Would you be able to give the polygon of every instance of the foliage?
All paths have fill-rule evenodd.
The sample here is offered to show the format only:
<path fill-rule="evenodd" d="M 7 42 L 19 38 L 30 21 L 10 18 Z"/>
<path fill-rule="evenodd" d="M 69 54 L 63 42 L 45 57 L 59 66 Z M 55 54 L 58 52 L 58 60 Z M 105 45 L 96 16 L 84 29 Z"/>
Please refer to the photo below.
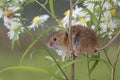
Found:
<path fill-rule="evenodd" d="M 18 37 L 22 34 L 27 34 L 31 35 L 34 39 L 32 43 L 30 44 L 21 57 L 19 63 L 20 66 L 16 66 L 10 67 L 0 70 L 0 74 L 1 73 L 5 71 L 17 69 L 43 73 L 55 78 L 59 80 L 63 80 L 64 77 L 67 80 L 68 80 L 68 78 L 66 74 L 64 69 L 70 66 L 74 63 L 78 64 L 77 63 L 80 61 L 76 59 L 72 61 L 70 57 L 68 56 L 64 63 L 60 61 L 61 60 L 55 58 L 48 49 L 45 48 L 44 43 L 43 45 L 45 49 L 46 50 L 42 50 L 45 51 L 50 55 L 45 57 L 48 60 L 57 65 L 59 70 L 56 71 L 56 73 L 52 73 L 47 70 L 44 70 L 44 69 L 27 66 L 22 66 L 22 63 L 26 55 L 30 52 L 31 48 L 35 45 L 35 43 L 39 42 L 42 37 L 48 33 L 48 31 L 53 30 L 57 31 L 60 30 L 67 30 L 65 29 L 69 28 L 70 19 L 71 17 L 71 25 L 81 25 L 85 27 L 91 28 L 96 31 L 97 35 L 100 38 L 98 39 L 103 39 L 103 37 L 105 41 L 102 42 L 106 42 L 111 39 L 114 34 L 116 34 L 114 30 L 118 28 L 117 22 L 116 22 L 119 17 L 118 10 L 120 7 L 120 1 L 116 0 L 84 0 L 86 1 L 80 0 L 76 0 L 74 3 L 72 12 L 71 9 L 66 10 L 64 18 L 60 19 L 58 19 L 55 13 L 54 6 L 56 0 L 46 0 L 43 4 L 41 1 L 35 0 L 2 0 L 0 4 L 0 19 L 2 19 L 4 23 L 4 25 L 8 31 L 8 36 L 11 41 L 11 47 L 13 50 L 16 41 L 20 42 L 19 41 L 20 37 Z M 117 63 L 120 52 L 119 47 L 118 49 L 118 55 L 115 59 L 114 63 L 112 63 L 107 55 L 107 52 L 105 51 L 107 61 L 100 58 L 100 53 L 96 54 L 98 55 L 93 55 L 89 57 L 87 57 L 88 63 L 88 70 L 89 76 L 89 80 L 93 70 L 95 69 L 97 65 L 100 61 L 104 63 L 108 66 L 109 69 L 113 69 L 112 70 L 111 80 L 114 80 L 115 71 L 115 67 Z M 24 10 L 25 6 L 32 3 L 36 3 L 45 10 L 49 14 L 45 14 L 37 16 L 34 17 L 31 24 L 30 25 L 26 25 L 26 19 L 22 17 L 22 14 Z M 40 27 L 44 27 L 46 21 L 47 22 L 50 16 L 51 17 L 58 23 L 58 25 L 54 25 L 50 27 L 47 27 L 45 31 L 43 31 L 38 35 L 40 36 L 35 36 L 32 32 L 36 31 L 36 29 Z M 63 75 L 58 75 L 59 72 L 60 70 Z M 49 9 L 47 9 L 46 5 L 49 5 Z M 70 13 L 71 11 L 72 13 L 72 14 Z M 42 52 L 40 51 L 39 51 L 40 53 Z M 57 53 L 59 53 L 58 50 Z M 94 64 L 89 64 L 92 63 Z"/>

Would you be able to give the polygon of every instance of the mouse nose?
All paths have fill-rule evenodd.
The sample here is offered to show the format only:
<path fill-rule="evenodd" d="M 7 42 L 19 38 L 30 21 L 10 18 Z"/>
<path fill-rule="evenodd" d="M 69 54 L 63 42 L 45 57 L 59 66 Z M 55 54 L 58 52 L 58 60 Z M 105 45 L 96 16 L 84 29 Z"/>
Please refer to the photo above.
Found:
<path fill-rule="evenodd" d="M 54 44 L 55 43 L 51 41 L 46 43 L 47 47 L 52 48 L 52 47 Z"/>

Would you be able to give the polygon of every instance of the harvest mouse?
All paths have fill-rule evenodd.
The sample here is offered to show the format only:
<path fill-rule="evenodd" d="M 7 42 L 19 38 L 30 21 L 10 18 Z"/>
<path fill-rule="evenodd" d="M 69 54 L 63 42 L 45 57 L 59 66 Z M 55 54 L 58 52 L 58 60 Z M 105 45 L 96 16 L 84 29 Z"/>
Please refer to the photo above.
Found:
<path fill-rule="evenodd" d="M 78 56 L 82 53 L 88 53 L 86 54 L 90 53 L 95 52 L 96 47 L 98 47 L 97 39 L 96 34 L 93 30 L 79 25 L 75 25 L 77 26 L 72 26 L 71 29 L 72 43 L 73 49 L 75 56 Z M 62 50 L 64 55 L 63 57 L 62 55 L 63 58 L 69 54 L 70 52 L 70 46 L 68 34 L 66 31 L 62 30 L 61 30 L 57 32 L 55 32 L 53 33 L 48 40 L 47 45 L 49 48 L 52 48 L 56 50 Z"/>

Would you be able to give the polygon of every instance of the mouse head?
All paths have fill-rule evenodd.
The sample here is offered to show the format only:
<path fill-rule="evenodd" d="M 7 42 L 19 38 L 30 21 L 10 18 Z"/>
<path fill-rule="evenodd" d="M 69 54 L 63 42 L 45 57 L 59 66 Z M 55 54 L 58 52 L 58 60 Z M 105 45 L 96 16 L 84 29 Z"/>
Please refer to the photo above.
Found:
<path fill-rule="evenodd" d="M 49 48 L 58 49 L 63 49 L 65 47 L 64 42 L 67 38 L 68 36 L 67 37 L 67 32 L 63 30 L 58 30 L 60 31 L 55 32 L 50 36 L 48 40 L 47 45 Z"/>

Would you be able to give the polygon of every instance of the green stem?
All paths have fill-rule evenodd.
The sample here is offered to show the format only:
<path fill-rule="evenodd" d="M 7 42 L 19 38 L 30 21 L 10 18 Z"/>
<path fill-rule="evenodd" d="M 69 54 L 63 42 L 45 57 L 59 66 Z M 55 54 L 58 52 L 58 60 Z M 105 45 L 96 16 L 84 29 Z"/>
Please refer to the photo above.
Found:
<path fill-rule="evenodd" d="M 68 78 L 64 71 L 63 70 L 60 66 L 59 64 L 51 53 L 47 48 L 46 50 L 48 53 L 52 58 L 62 73 L 64 75 L 65 79 L 66 80 L 68 80 Z"/>
<path fill-rule="evenodd" d="M 112 63 L 109 58 L 107 53 L 105 49 L 104 48 L 104 52 L 107 59 L 110 65 L 113 66 Z"/>
<path fill-rule="evenodd" d="M 90 71 L 90 67 L 89 63 L 90 63 L 88 55 L 87 56 L 87 62 L 88 74 L 88 80 L 91 80 Z"/>
<path fill-rule="evenodd" d="M 120 54 L 120 46 L 118 49 L 118 52 L 114 61 L 112 68 L 111 80 L 115 80 L 115 73 L 116 67 Z"/>
<path fill-rule="evenodd" d="M 34 45 L 38 40 L 39 39 L 35 39 L 29 46 L 25 51 L 20 59 L 19 64 L 20 66 L 21 64 L 23 61 L 23 60 L 29 51 Z M 39 38 L 42 36 L 38 37 Z"/>
<path fill-rule="evenodd" d="M 48 13 L 59 23 L 59 20 L 51 14 L 51 12 L 42 4 L 37 0 L 35 2 L 39 5 L 44 8 L 44 10 Z"/>

